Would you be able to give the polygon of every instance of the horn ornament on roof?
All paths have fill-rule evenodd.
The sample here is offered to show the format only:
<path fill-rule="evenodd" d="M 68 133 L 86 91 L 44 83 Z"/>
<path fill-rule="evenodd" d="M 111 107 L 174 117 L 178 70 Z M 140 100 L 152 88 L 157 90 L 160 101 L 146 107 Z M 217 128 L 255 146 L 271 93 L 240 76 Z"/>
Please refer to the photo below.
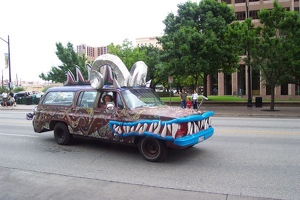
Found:
<path fill-rule="evenodd" d="M 105 54 L 98 57 L 94 62 L 91 67 L 88 63 L 86 66 L 88 73 L 89 80 L 84 80 L 81 72 L 78 66 L 76 66 L 76 79 L 73 74 L 70 70 L 66 73 L 67 79 L 64 85 L 84 85 L 89 84 L 96 89 L 100 89 L 104 87 L 104 85 L 110 85 L 116 88 L 122 87 L 143 86 L 150 87 L 151 81 L 146 82 L 147 72 L 148 66 L 142 61 L 137 61 L 132 67 L 129 73 L 128 69 L 119 57 L 111 54 Z"/>
<path fill-rule="evenodd" d="M 129 72 L 127 68 L 120 58 L 114 55 L 110 54 L 105 54 L 98 57 L 94 62 L 91 69 L 90 74 L 90 82 L 92 86 L 96 89 L 101 89 L 105 85 L 113 85 L 115 88 L 120 87 L 144 86 L 148 86 L 150 82 L 146 83 L 147 71 L 148 67 L 143 61 L 139 61 L 134 64 L 130 72 Z"/>

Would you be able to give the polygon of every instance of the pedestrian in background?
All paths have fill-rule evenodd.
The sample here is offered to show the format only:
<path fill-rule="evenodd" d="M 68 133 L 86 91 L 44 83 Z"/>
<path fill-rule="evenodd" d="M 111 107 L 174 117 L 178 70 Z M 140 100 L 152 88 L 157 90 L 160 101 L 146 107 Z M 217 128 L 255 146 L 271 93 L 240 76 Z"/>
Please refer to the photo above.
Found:
<path fill-rule="evenodd" d="M 198 106 L 198 97 L 199 97 L 197 92 L 195 89 L 194 92 L 192 95 L 192 97 L 193 109 L 197 109 L 198 108 L 197 104 Z"/>
<path fill-rule="evenodd" d="M 7 107 L 7 105 L 8 95 L 7 90 L 4 90 L 3 94 L 2 92 L 2 97 L 3 107 Z"/>
<path fill-rule="evenodd" d="M 9 95 L 10 99 L 9 97 L 11 104 L 11 106 L 16 106 L 16 101 L 15 100 L 13 91 L 11 91 Z"/>
<path fill-rule="evenodd" d="M 186 104 L 189 109 L 191 108 L 192 104 L 191 98 L 188 98 L 187 104 Z"/>
<path fill-rule="evenodd" d="M 187 93 L 186 94 L 185 89 L 182 89 L 182 91 L 180 95 L 181 101 L 181 108 L 185 109 L 186 107 Z"/>

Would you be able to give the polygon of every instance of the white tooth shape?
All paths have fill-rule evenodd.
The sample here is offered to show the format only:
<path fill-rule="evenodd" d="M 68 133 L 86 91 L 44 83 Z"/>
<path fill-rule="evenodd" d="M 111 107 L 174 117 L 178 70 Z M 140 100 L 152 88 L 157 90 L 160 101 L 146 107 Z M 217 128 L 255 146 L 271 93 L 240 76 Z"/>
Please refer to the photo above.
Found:
<path fill-rule="evenodd" d="M 178 130 L 178 127 L 179 125 L 175 123 L 173 123 L 172 126 L 172 137 L 175 138 L 175 136 Z"/>
<path fill-rule="evenodd" d="M 140 127 L 140 128 L 139 132 L 138 130 L 139 134 L 143 134 L 143 127 Z"/>
<path fill-rule="evenodd" d="M 209 122 L 208 120 L 210 126 L 212 122 L 212 117 L 210 117 L 208 118 Z"/>
<path fill-rule="evenodd" d="M 141 125 L 141 123 L 138 123 L 137 127 L 136 127 L 135 131 L 138 131 L 140 129 Z"/>
<path fill-rule="evenodd" d="M 193 133 L 193 123 L 191 123 L 190 131 L 190 135 L 194 134 Z"/>
<path fill-rule="evenodd" d="M 120 126 L 118 132 L 120 134 L 122 134 L 122 128 Z"/>
<path fill-rule="evenodd" d="M 195 133 L 198 133 L 199 132 L 199 128 L 195 122 Z"/>
<path fill-rule="evenodd" d="M 164 139 L 165 136 L 166 138 L 167 128 L 166 124 L 165 124 L 163 129 L 161 135 Z"/>
<path fill-rule="evenodd" d="M 192 128 L 193 133 L 196 133 L 196 129 L 197 125 L 196 122 L 193 122 L 193 130 Z"/>
<path fill-rule="evenodd" d="M 134 132 L 135 131 L 135 127 L 133 125 L 130 129 L 130 132 Z"/>
<path fill-rule="evenodd" d="M 156 122 L 154 123 L 153 124 L 153 128 L 156 129 L 158 124 Z"/>
<path fill-rule="evenodd" d="M 153 126 L 154 126 L 152 122 L 151 124 L 148 131 L 151 132 L 153 132 Z"/>
<path fill-rule="evenodd" d="M 203 129 L 205 129 L 205 120 L 201 120 L 202 128 Z"/>
<path fill-rule="evenodd" d="M 172 128 L 171 124 L 168 124 L 167 127 L 169 132 L 172 132 Z"/>
<path fill-rule="evenodd" d="M 115 123 L 113 126 L 113 129 L 115 129 L 117 125 Z"/>
<path fill-rule="evenodd" d="M 143 128 L 143 132 L 145 132 L 147 130 L 148 124 L 146 123 L 144 123 Z"/>
<path fill-rule="evenodd" d="M 206 130 L 208 127 L 208 123 L 206 119 L 205 121 L 205 125 L 204 129 Z"/>
<path fill-rule="evenodd" d="M 126 133 L 128 133 L 130 129 L 130 126 L 126 126 Z"/>
<path fill-rule="evenodd" d="M 187 126 L 188 124 L 187 131 L 187 135 L 189 135 L 191 130 L 191 122 L 188 122 Z"/>
<path fill-rule="evenodd" d="M 201 121 L 202 120 L 198 121 L 198 126 L 201 130 Z"/>
<path fill-rule="evenodd" d="M 197 133 L 198 131 L 197 130 L 197 126 L 196 122 L 193 122 L 193 133 Z"/>
<path fill-rule="evenodd" d="M 160 123 L 154 131 L 154 134 L 158 134 L 159 133 L 161 128 Z"/>

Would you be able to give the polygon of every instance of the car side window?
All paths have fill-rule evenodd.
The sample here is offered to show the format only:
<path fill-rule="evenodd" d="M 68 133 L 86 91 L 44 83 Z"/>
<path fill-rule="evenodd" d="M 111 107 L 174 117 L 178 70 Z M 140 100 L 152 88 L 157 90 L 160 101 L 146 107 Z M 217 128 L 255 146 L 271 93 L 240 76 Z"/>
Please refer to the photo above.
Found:
<path fill-rule="evenodd" d="M 78 99 L 77 104 L 78 107 L 89 108 L 93 108 L 94 106 L 94 104 L 97 92 L 95 91 L 84 91 L 82 92 L 81 92 Z"/>
<path fill-rule="evenodd" d="M 101 108 L 106 108 L 106 103 L 109 102 L 114 102 L 113 92 L 102 92 L 100 96 L 100 99 L 98 107 Z"/>
<path fill-rule="evenodd" d="M 102 108 L 106 108 L 106 102 L 111 102 L 109 101 L 113 102 L 118 109 L 123 109 L 124 107 L 123 100 L 122 102 L 121 95 L 117 92 L 103 92 L 101 95 L 100 101 L 99 103 L 99 107 Z M 108 100 L 109 99 L 111 100 Z"/>
<path fill-rule="evenodd" d="M 120 94 L 117 94 L 117 106 L 119 109 L 123 109 L 124 107 L 123 102 L 121 98 Z"/>
<path fill-rule="evenodd" d="M 55 105 L 70 106 L 72 105 L 74 97 L 74 92 L 50 92 L 48 93 L 47 93 L 43 102 L 44 105 Z"/>

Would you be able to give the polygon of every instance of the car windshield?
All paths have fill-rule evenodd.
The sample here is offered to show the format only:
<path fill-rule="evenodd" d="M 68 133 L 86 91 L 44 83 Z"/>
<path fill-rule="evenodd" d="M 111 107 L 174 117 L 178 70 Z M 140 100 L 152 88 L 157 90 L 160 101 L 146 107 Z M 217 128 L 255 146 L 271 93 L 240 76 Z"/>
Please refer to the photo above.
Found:
<path fill-rule="evenodd" d="M 122 91 L 123 96 L 126 104 L 129 108 L 148 107 L 159 106 L 164 105 L 164 104 L 157 95 L 157 94 L 150 89 L 140 88 L 137 89 L 135 88 L 131 89 Z"/>

